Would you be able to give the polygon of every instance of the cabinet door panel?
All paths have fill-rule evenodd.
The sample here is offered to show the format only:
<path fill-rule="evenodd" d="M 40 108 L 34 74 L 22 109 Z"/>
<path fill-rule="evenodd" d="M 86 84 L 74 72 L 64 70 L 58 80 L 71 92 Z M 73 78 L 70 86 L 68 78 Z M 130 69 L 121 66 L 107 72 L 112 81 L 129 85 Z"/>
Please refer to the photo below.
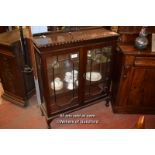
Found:
<path fill-rule="evenodd" d="M 127 105 L 132 105 L 137 106 L 142 104 L 143 100 L 144 90 L 143 92 L 144 88 L 144 82 L 143 82 L 145 78 L 145 69 L 140 69 L 142 68 L 138 69 L 134 68 L 133 71 L 133 76 L 131 84 L 131 88 L 130 88 L 128 100 Z"/>
<path fill-rule="evenodd" d="M 154 96 L 155 88 L 155 68 L 146 68 L 135 67 L 133 73 L 133 77 L 130 91 L 128 101 L 128 105 L 139 106 L 155 106 L 155 94 Z"/>
<path fill-rule="evenodd" d="M 51 56 L 46 59 L 47 66 L 48 82 L 49 91 L 50 105 L 53 113 L 64 109 L 77 103 L 78 103 L 78 98 L 79 72 L 79 52 L 75 51 L 74 51 L 70 53 L 65 53 L 58 55 Z"/>
<path fill-rule="evenodd" d="M 144 97 L 143 104 L 145 106 L 150 105 L 155 107 L 155 68 L 151 69 L 150 67 L 150 69 L 146 69 L 145 71 L 145 75 L 144 88 L 144 95 L 145 93 Z"/>
<path fill-rule="evenodd" d="M 85 93 L 85 100 L 88 100 L 92 98 L 97 97 L 104 95 L 106 95 L 107 92 L 108 94 L 110 78 L 111 70 L 111 63 L 112 51 L 112 47 L 110 46 L 106 46 L 108 47 L 101 47 L 88 50 L 87 51 L 86 69 L 85 78 L 85 87 L 84 85 Z"/>
<path fill-rule="evenodd" d="M 16 61 L 16 58 L 13 56 L 9 56 L 0 54 L 0 63 L 1 61 L 0 68 L 0 72 L 2 73 L 0 73 L 2 80 L 3 85 L 5 92 L 12 94 L 10 95 L 15 95 L 16 97 L 20 99 L 20 98 L 24 98 L 24 87 L 23 83 L 25 83 L 21 80 L 23 80 L 23 75 L 22 77 L 21 71 Z"/>

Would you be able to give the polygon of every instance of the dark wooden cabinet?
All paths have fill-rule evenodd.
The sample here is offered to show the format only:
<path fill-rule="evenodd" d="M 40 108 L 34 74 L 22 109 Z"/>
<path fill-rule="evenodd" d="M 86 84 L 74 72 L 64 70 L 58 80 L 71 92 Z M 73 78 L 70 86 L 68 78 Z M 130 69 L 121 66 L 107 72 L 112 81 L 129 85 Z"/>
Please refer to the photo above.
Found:
<path fill-rule="evenodd" d="M 4 91 L 4 93 L 2 97 L 14 103 L 22 106 L 26 106 L 28 101 L 29 97 L 33 95 L 35 91 L 34 81 L 32 71 L 27 71 L 27 73 L 24 69 L 25 66 L 24 61 L 24 56 L 20 40 L 20 35 L 19 30 L 15 30 L 13 31 L 12 31 L 0 34 L 0 77 Z M 28 52 L 27 50 L 27 55 L 28 65 L 31 66 L 29 59 Z"/>
<path fill-rule="evenodd" d="M 0 33 L 4 33 L 4 32 L 8 31 L 8 26 L 0 26 Z"/>
<path fill-rule="evenodd" d="M 120 45 L 120 47 L 115 54 L 115 61 L 113 77 L 112 84 L 113 84 L 112 99 L 113 99 L 112 103 L 114 112 L 131 113 L 155 113 L 155 94 L 154 96 L 155 88 L 155 53 L 151 52 L 150 48 L 142 51 L 140 51 L 136 49 L 131 45 Z"/>
<path fill-rule="evenodd" d="M 61 113 L 70 112 L 80 108 L 86 106 L 94 101 L 102 98 L 108 101 L 110 96 L 111 72 L 111 68 L 113 56 L 117 42 L 118 34 L 101 28 L 97 28 L 95 29 L 91 29 L 79 31 L 64 33 L 51 33 L 41 36 L 37 36 L 33 38 L 35 50 L 37 70 L 38 77 L 42 104 L 41 105 L 41 109 L 43 113 L 46 117 L 48 124 L 50 128 L 50 122 Z"/>

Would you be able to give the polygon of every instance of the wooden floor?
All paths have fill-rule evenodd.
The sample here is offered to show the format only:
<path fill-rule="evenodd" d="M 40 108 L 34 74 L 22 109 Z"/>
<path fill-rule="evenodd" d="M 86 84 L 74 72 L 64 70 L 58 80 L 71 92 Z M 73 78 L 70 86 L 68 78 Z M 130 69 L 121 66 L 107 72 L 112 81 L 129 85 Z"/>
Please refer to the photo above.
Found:
<path fill-rule="evenodd" d="M 59 118 L 54 120 L 51 124 L 51 126 L 55 129 L 109 129 L 133 129 L 140 115 L 118 114 L 114 114 L 112 111 L 111 106 L 109 107 L 105 107 L 105 105 L 104 101 L 103 101 L 96 104 L 72 113 L 72 116 L 76 116 L 78 114 L 82 114 L 88 117 L 83 118 Z M 20 107 L 11 103 L 10 102 L 5 100 L 0 97 L 0 128 L 7 129 L 46 129 L 47 127 L 45 119 L 41 114 L 40 110 L 37 104 L 36 96 L 35 95 L 30 99 L 29 104 L 29 106 L 25 108 Z M 145 115 L 145 128 L 155 128 L 155 115 Z M 0 96 L 3 92 L 2 87 L 0 83 Z M 91 117 L 89 116 L 93 116 L 93 118 Z"/>

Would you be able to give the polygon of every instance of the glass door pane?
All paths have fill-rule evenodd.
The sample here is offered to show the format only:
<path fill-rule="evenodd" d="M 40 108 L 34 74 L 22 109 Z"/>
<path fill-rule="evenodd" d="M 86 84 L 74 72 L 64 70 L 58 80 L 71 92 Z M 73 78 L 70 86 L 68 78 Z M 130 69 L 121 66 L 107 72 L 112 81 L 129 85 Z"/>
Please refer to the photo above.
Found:
<path fill-rule="evenodd" d="M 93 49 L 88 50 L 87 53 L 87 60 L 85 78 L 85 100 L 92 99 L 95 97 L 100 97 L 101 95 L 105 95 L 107 90 L 109 80 L 110 76 L 111 57 L 112 53 L 112 47 L 110 46 L 106 47 Z"/>
<path fill-rule="evenodd" d="M 52 109 L 54 112 L 61 109 L 61 110 L 66 108 L 69 106 L 73 105 L 73 106 L 77 103 L 78 99 L 78 86 L 79 66 L 79 53 L 77 52 L 72 52 L 74 53 L 69 53 L 56 56 L 52 56 L 47 58 L 48 81 L 50 94 L 50 100 L 52 108 Z"/>

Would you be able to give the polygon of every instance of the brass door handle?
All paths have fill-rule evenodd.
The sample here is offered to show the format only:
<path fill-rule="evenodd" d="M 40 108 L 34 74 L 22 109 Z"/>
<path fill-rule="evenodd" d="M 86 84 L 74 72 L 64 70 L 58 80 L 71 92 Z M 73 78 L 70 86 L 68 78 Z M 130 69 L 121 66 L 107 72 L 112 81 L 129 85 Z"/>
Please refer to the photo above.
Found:
<path fill-rule="evenodd" d="M 24 69 L 24 73 L 31 73 L 32 72 L 32 68 L 28 66 L 25 66 Z"/>

